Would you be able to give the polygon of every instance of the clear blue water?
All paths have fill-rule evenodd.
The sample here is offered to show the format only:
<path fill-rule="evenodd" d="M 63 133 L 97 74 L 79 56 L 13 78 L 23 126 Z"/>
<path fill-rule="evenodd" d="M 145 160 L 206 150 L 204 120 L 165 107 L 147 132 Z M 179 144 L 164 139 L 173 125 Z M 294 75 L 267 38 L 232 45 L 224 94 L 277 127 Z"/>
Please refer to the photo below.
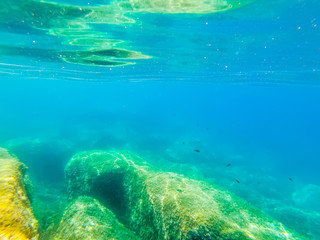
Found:
<path fill-rule="evenodd" d="M 110 18 L 97 14 L 94 21 L 86 18 L 94 6 L 96 12 L 111 1 L 97 1 L 88 6 L 87 1 L 60 1 L 56 6 L 34 0 L 12 2 L 1 0 L 0 5 L 1 34 L 0 45 L 0 146 L 8 148 L 27 164 L 34 179 L 49 184 L 63 182 L 65 165 L 72 155 L 81 150 L 102 149 L 128 149 L 152 159 L 155 165 L 165 159 L 172 163 L 188 164 L 196 166 L 203 177 L 238 194 L 269 214 L 312 239 L 320 239 L 320 123 L 320 2 L 315 0 L 240 1 L 243 7 L 208 14 L 202 11 L 194 13 L 161 13 L 159 9 L 114 13 Z"/>

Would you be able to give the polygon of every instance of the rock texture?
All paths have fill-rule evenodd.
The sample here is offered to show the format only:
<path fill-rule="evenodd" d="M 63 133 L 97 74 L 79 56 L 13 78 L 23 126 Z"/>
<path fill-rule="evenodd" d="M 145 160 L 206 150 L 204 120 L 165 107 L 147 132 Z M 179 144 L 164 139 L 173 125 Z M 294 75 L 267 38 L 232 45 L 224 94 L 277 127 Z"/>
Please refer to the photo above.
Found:
<path fill-rule="evenodd" d="M 56 234 L 54 238 L 56 240 L 75 240 L 73 239 L 82 240 L 110 239 L 115 240 L 138 240 L 134 233 L 127 229 L 124 225 L 120 223 L 112 212 L 102 205 L 99 201 L 95 199 L 90 197 L 82 196 L 73 201 L 66 209 Z"/>
<path fill-rule="evenodd" d="M 38 239 L 38 223 L 33 214 L 30 204 L 30 202 L 26 194 L 25 185 L 23 181 L 24 173 L 26 169 L 25 165 L 18 161 L 18 159 L 10 154 L 6 149 L 0 148 L 0 239 L 33 240 Z"/>
<path fill-rule="evenodd" d="M 69 197 L 74 200 L 77 196 L 86 195 L 93 196 L 101 201 L 116 214 L 119 219 L 124 222 L 143 239 L 161 240 L 166 239 L 198 239 L 217 239 L 240 240 L 258 239 L 263 240 L 288 239 L 303 239 L 293 235 L 280 223 L 267 216 L 246 202 L 227 191 L 201 181 L 197 181 L 172 172 L 164 172 L 149 165 L 139 157 L 129 152 L 119 152 L 91 151 L 79 153 L 72 158 L 65 169 L 68 182 Z"/>

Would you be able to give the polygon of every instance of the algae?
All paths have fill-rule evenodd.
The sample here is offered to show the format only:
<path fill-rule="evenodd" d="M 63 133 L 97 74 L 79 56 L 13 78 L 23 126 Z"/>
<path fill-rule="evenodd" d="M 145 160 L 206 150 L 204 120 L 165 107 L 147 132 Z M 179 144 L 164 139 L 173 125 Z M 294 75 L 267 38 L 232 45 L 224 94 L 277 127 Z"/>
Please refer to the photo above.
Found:
<path fill-rule="evenodd" d="M 75 240 L 102 239 L 125 240 L 130 239 L 134 240 L 139 238 L 135 236 L 135 234 L 129 230 L 122 224 L 118 221 L 114 214 L 95 199 L 87 196 L 83 196 L 78 198 L 71 203 L 67 207 L 63 216 L 61 222 L 53 239 L 58 240 Z"/>
<path fill-rule="evenodd" d="M 258 240 L 291 239 L 306 239 L 289 230 L 281 223 L 263 213 L 244 200 L 221 188 L 203 181 L 191 179 L 181 174 L 163 171 L 151 165 L 138 156 L 130 152 L 106 151 L 86 151 L 74 155 L 65 168 L 69 199 L 70 203 L 63 211 L 60 206 L 56 215 L 51 212 L 48 220 L 40 219 L 48 225 L 41 231 L 42 238 L 59 240 L 66 239 L 116 239 L 120 240 L 131 239 L 181 239 L 185 240 L 198 239 Z M 27 168 L 4 149 L 0 149 L 1 176 L 0 189 L 1 193 L 0 202 L 0 237 L 14 239 L 38 239 L 38 223 L 34 216 L 27 197 L 23 177 Z M 36 201 L 35 207 L 44 212 L 46 208 L 43 204 L 42 210 Z M 60 214 L 63 215 L 60 223 L 56 222 Z"/>
<path fill-rule="evenodd" d="M 38 239 L 38 222 L 34 217 L 26 191 L 24 181 L 24 175 L 27 167 L 22 163 L 18 161 L 18 159 L 10 154 L 6 149 L 0 148 L 0 220 L 0 239 L 34 240 Z"/>
<path fill-rule="evenodd" d="M 266 215 L 242 199 L 225 190 L 202 181 L 193 180 L 182 175 L 170 172 L 164 172 L 148 164 L 141 158 L 129 152 L 103 151 L 89 151 L 76 154 L 69 162 L 66 168 L 66 175 L 68 183 L 68 190 L 70 199 L 74 199 L 79 196 L 86 195 L 92 196 L 106 203 L 109 209 L 116 212 L 119 219 L 127 219 L 126 225 L 143 239 L 227 239 L 231 240 L 256 239 L 266 240 L 270 239 L 303 239 L 287 229 L 279 222 Z M 122 201 L 111 201 L 115 196 L 117 200 L 122 197 Z"/>

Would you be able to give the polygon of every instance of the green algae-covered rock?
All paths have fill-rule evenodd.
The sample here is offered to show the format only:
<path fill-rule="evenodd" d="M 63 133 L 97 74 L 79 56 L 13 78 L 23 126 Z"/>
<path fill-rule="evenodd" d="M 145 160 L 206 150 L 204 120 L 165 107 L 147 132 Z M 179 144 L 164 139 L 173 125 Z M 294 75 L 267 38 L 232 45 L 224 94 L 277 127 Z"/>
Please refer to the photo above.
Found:
<path fill-rule="evenodd" d="M 66 209 L 54 239 L 59 240 L 96 240 L 100 239 L 102 240 L 106 239 L 119 240 L 126 240 L 130 239 L 134 240 L 138 240 L 134 233 L 127 229 L 124 225 L 120 223 L 112 212 L 105 207 L 97 200 L 87 196 L 83 196 L 78 198 L 69 205 Z"/>
<path fill-rule="evenodd" d="M 92 195 L 107 205 L 124 222 L 143 239 L 224 239 L 233 240 L 256 239 L 264 240 L 287 239 L 295 239 L 292 234 L 285 229 L 282 224 L 270 218 L 246 202 L 227 191 L 201 181 L 197 181 L 172 172 L 163 172 L 149 165 L 136 155 L 128 152 L 118 152 L 90 151 L 77 154 L 71 159 L 66 168 L 66 173 L 70 198 L 74 198 L 80 195 Z"/>

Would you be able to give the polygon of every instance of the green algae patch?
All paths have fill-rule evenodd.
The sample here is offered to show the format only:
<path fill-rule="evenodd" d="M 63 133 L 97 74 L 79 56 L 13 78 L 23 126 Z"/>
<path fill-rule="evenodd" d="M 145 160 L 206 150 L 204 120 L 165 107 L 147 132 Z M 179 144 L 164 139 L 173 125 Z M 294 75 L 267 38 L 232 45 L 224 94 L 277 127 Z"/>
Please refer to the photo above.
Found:
<path fill-rule="evenodd" d="M 53 239 L 58 240 L 72 240 L 77 239 L 77 240 L 100 239 L 127 240 L 129 239 L 134 240 L 138 240 L 139 238 L 135 236 L 135 234 L 129 230 L 121 223 L 117 219 L 113 213 L 104 206 L 97 200 L 90 197 L 82 196 L 73 201 L 66 209 L 60 224 L 55 235 Z"/>
<path fill-rule="evenodd" d="M 97 198 L 116 214 L 119 219 L 123 222 L 140 237 L 144 239 L 220 239 L 236 240 L 257 239 L 265 240 L 284 239 L 304 239 L 296 236 L 279 222 L 269 217 L 243 200 L 229 192 L 218 187 L 204 182 L 191 179 L 175 173 L 162 171 L 148 164 L 141 158 L 129 152 L 103 151 L 80 152 L 72 158 L 66 167 L 66 174 L 70 199 L 74 199 L 82 195 L 88 195 Z"/>

